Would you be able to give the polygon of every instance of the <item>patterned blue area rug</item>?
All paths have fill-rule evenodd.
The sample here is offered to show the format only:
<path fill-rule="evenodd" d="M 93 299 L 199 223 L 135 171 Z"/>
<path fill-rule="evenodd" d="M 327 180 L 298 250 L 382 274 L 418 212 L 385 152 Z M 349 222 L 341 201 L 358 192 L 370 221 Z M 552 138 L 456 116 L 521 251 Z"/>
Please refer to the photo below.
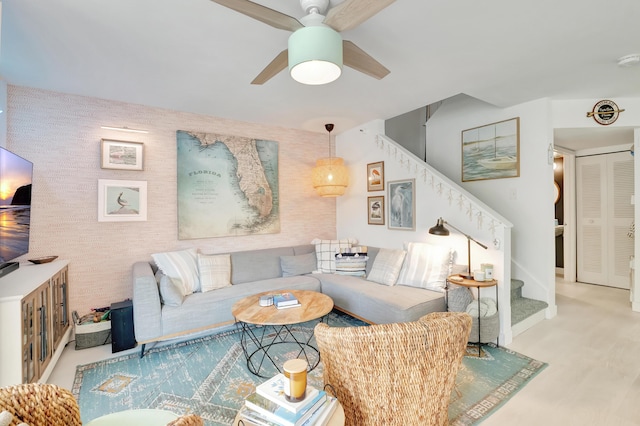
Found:
<path fill-rule="evenodd" d="M 83 423 L 105 414 L 129 409 L 148 408 L 166 409 L 180 414 L 190 412 L 199 414 L 208 426 L 231 425 L 244 400 L 263 379 L 248 372 L 246 359 L 240 343 L 240 333 L 234 328 L 229 331 L 149 350 L 142 359 L 134 354 L 83 365 L 77 367 L 73 392 L 79 402 Z M 504 348 L 486 345 L 484 357 L 466 356 L 457 379 L 456 391 L 452 394 L 449 415 L 451 425 L 462 426 L 478 424 L 503 404 L 547 365 Z M 287 359 L 296 358 L 299 352 L 293 345 L 274 345 L 270 351 L 275 362 L 280 365 Z M 329 316 L 327 321 L 332 326 L 352 326 L 365 325 L 361 321 L 334 311 Z M 316 322 L 294 326 L 292 331 L 297 339 L 309 338 Z M 310 384 L 322 388 L 322 363 L 308 375 Z M 267 359 L 263 364 L 263 374 L 271 376 L 277 372 Z M 315 355 L 309 352 L 309 361 L 313 364 Z"/>

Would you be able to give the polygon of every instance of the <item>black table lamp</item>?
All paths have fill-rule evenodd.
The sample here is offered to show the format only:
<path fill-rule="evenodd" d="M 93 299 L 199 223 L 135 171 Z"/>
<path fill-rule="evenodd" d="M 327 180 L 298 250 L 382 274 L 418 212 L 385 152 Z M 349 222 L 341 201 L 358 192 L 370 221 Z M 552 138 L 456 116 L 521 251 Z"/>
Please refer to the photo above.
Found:
<path fill-rule="evenodd" d="M 481 243 L 469 235 L 463 232 L 448 222 L 444 221 L 440 216 L 437 221 L 436 225 L 428 230 L 429 234 L 441 236 L 447 236 L 451 233 L 449 231 L 445 226 L 445 224 L 451 227 L 466 237 L 468 241 L 468 259 L 467 274 L 458 274 L 466 279 L 473 279 L 473 275 L 471 269 L 470 241 L 472 241 L 485 249 L 489 248 L 487 246 Z"/>

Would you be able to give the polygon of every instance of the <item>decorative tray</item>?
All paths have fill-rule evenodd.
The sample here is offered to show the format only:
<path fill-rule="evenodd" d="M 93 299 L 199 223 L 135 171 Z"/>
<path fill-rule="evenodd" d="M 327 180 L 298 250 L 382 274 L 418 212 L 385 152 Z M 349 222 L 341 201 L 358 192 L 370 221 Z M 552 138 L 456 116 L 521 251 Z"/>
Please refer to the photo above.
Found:
<path fill-rule="evenodd" d="M 31 262 L 35 264 L 42 264 L 51 262 L 57 258 L 59 256 L 45 256 L 47 257 L 42 257 L 31 259 L 29 259 L 29 262 Z"/>

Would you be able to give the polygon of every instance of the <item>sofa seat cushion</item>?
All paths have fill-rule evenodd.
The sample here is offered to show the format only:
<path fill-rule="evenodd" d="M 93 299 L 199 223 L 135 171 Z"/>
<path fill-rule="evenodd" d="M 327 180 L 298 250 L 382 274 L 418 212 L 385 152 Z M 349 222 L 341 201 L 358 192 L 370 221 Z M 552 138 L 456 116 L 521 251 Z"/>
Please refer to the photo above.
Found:
<path fill-rule="evenodd" d="M 444 293 L 403 285 L 389 286 L 369 281 L 362 278 L 342 275 L 328 274 L 316 274 L 321 283 L 323 293 L 332 298 L 336 307 L 352 313 L 373 323 L 386 323 L 416 321 L 427 313 L 445 311 Z"/>
<path fill-rule="evenodd" d="M 231 310 L 234 303 L 245 297 L 268 291 L 280 291 L 288 289 L 320 291 L 320 282 L 313 275 L 303 275 L 299 276 L 275 278 L 234 285 L 203 293 L 196 293 L 186 296 L 181 306 L 162 306 L 162 334 L 166 335 L 220 324 L 234 320 Z"/>

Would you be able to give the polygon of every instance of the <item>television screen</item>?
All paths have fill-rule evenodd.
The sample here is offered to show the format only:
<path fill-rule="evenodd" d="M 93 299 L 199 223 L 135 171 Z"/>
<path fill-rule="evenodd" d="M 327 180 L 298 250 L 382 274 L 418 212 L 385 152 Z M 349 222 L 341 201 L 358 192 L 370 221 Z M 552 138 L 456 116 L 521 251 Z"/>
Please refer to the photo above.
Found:
<path fill-rule="evenodd" d="M 5 149 L 0 146 L 0 265 L 29 252 L 29 238 L 33 163 Z"/>

